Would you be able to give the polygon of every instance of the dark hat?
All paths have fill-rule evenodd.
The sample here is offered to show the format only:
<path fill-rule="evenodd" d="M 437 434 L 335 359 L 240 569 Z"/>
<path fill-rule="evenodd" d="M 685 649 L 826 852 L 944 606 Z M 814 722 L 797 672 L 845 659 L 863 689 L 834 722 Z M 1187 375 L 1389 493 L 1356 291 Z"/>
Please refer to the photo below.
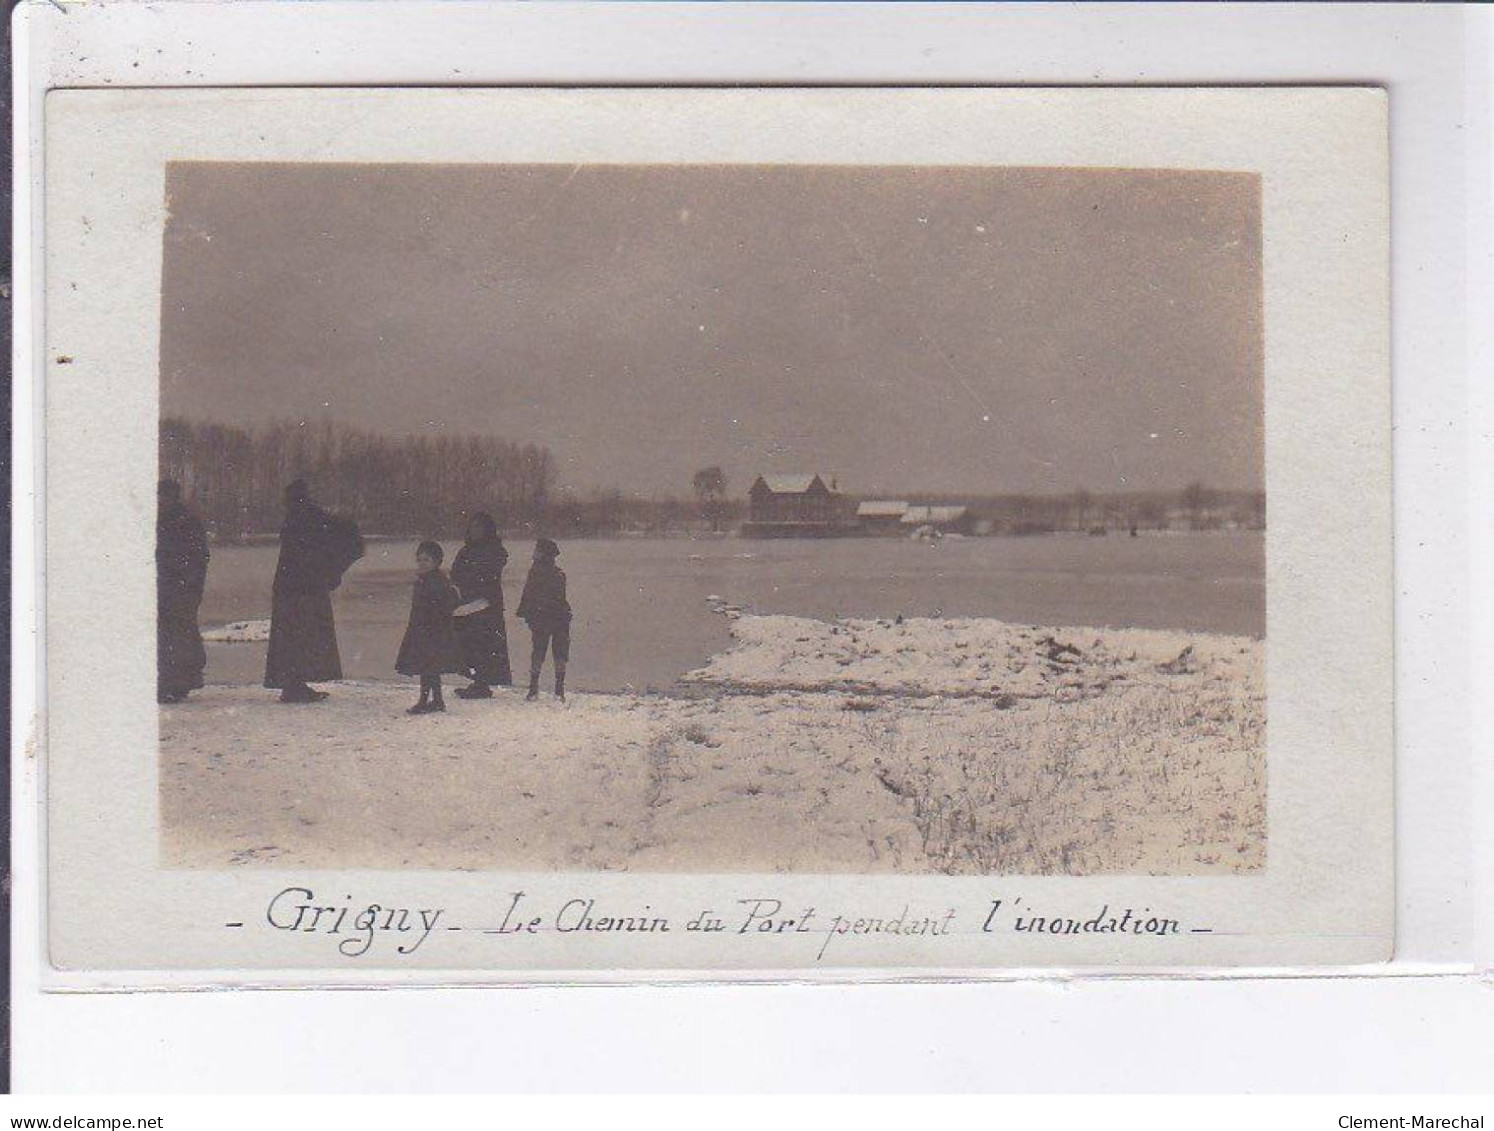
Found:
<path fill-rule="evenodd" d="M 554 541 L 548 538 L 539 538 L 536 543 L 536 551 L 543 556 L 553 560 L 560 555 L 560 548 Z"/>
<path fill-rule="evenodd" d="M 285 488 L 284 498 L 287 505 L 294 503 L 306 501 L 310 499 L 310 488 L 305 478 L 297 478 Z"/>
<path fill-rule="evenodd" d="M 497 523 L 490 513 L 483 511 L 477 511 L 472 514 L 467 525 L 469 532 L 473 525 L 480 525 L 483 531 L 483 537 L 491 538 L 497 535 Z"/>

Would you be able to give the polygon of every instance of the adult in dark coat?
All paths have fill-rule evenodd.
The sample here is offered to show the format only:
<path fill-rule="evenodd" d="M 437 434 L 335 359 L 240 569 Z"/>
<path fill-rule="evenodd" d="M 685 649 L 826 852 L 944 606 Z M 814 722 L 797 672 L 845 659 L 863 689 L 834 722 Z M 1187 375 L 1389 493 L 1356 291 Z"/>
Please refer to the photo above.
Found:
<path fill-rule="evenodd" d="M 467 526 L 465 543 L 453 560 L 450 578 L 459 591 L 463 604 L 485 599 L 488 607 L 484 610 L 455 618 L 456 630 L 463 649 L 466 665 L 465 672 L 473 682 L 469 687 L 456 689 L 458 697 L 466 699 L 491 698 L 493 685 L 507 686 L 512 683 L 501 576 L 509 557 L 491 515 L 478 511 Z"/>
<path fill-rule="evenodd" d="M 182 503 L 179 483 L 163 479 L 158 486 L 157 544 L 156 549 L 158 638 L 158 702 L 172 703 L 184 700 L 192 689 L 202 688 L 207 656 L 198 626 L 198 613 L 204 590 L 209 551 L 203 523 Z"/>
<path fill-rule="evenodd" d="M 273 586 L 271 626 L 264 685 L 282 690 L 281 702 L 304 703 L 326 699 L 326 693 L 309 688 L 309 682 L 342 679 L 330 593 L 340 585 L 343 574 L 365 551 L 356 525 L 315 505 L 304 480 L 297 480 L 285 489 L 286 516 L 281 532 L 279 560 Z"/>

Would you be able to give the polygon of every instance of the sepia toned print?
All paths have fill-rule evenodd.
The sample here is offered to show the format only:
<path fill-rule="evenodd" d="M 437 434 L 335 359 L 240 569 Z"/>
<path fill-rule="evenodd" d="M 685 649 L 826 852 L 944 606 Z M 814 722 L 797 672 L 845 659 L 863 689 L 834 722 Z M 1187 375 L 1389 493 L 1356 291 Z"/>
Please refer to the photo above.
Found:
<path fill-rule="evenodd" d="M 1141 969 L 1383 961 L 1394 941 L 1386 96 L 1375 90 L 797 90 L 765 89 L 58 91 L 47 99 L 45 573 L 47 939 L 59 985 L 274 982 L 620 980 L 651 977 L 928 976 L 1054 966 Z"/>
<path fill-rule="evenodd" d="M 249 865 L 559 871 L 1190 875 L 1251 872 L 1265 865 L 1264 498 L 1260 183 L 1253 174 L 1156 169 L 763 166 L 321 165 L 176 162 L 167 167 L 162 300 L 160 457 L 164 499 L 158 561 L 178 561 L 178 530 L 204 523 L 211 549 L 197 614 L 206 643 L 200 684 L 168 678 L 183 602 L 161 598 L 161 829 L 165 863 L 198 869 Z"/>

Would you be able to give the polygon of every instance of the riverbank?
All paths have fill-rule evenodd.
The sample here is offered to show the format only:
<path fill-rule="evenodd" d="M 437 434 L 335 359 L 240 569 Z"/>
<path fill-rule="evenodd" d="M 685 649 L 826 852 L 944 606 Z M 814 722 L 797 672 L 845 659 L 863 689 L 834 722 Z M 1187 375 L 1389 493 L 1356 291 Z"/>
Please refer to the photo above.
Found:
<path fill-rule="evenodd" d="M 681 695 L 585 694 L 528 704 L 514 691 L 484 702 L 451 701 L 447 715 L 407 717 L 413 684 L 364 682 L 331 685 L 332 699 L 314 706 L 283 706 L 257 686 L 213 686 L 161 711 L 162 849 L 166 865 L 669 871 L 1216 874 L 1249 871 L 1265 863 L 1264 645 L 1250 638 L 1133 630 L 1047 630 L 980 619 L 822 622 L 792 617 L 739 615 L 731 622 L 732 646 L 683 679 Z"/>

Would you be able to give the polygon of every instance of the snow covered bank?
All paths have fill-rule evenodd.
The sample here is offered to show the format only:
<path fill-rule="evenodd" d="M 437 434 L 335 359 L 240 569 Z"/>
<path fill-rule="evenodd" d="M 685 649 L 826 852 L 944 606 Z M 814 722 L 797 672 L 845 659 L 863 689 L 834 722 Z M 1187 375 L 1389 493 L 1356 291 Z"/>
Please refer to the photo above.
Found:
<path fill-rule="evenodd" d="M 1263 644 L 1246 639 L 1108 630 L 1042 630 L 978 620 L 822 623 L 794 618 L 740 616 L 732 622 L 737 645 L 688 677 L 695 697 L 575 694 L 569 704 L 527 703 L 510 691 L 483 703 L 452 700 L 445 716 L 406 717 L 414 688 L 396 683 L 328 685 L 334 697 L 315 706 L 283 706 L 259 688 L 211 687 L 161 711 L 163 857 L 176 866 L 432 867 L 482 869 L 1016 873 L 1212 873 L 1250 871 L 1265 863 Z"/>
<path fill-rule="evenodd" d="M 757 690 L 818 689 L 864 690 L 880 694 L 1047 698 L 1064 701 L 1093 697 L 1121 684 L 1164 686 L 1177 690 L 1224 682 L 1235 684 L 1245 695 L 1263 692 L 1263 645 L 1249 638 L 1134 629 L 1052 629 L 1008 624 L 988 619 L 844 620 L 832 623 L 786 616 L 733 616 L 733 648 L 682 678 L 685 683 Z"/>

